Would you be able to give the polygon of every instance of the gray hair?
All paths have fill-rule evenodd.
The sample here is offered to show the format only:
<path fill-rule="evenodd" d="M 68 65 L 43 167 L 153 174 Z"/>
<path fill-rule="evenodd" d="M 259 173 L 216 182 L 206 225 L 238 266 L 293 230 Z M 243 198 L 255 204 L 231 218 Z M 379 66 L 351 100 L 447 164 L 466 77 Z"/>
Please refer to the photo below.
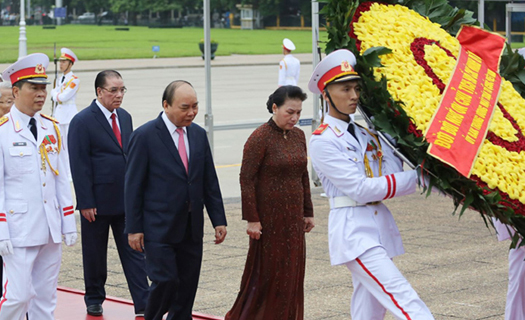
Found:
<path fill-rule="evenodd" d="M 5 82 L 0 82 L 0 89 L 11 89 L 12 87 L 12 86 L 10 82 L 6 82 L 4 81 Z M 0 98 L 1 96 L 1 90 L 0 92 Z"/>

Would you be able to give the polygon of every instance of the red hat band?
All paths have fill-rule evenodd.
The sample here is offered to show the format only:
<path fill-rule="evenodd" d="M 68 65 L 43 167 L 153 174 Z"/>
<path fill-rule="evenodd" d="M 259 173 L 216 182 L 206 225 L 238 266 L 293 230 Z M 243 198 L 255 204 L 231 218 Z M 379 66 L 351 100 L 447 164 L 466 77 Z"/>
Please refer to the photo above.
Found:
<path fill-rule="evenodd" d="M 64 53 L 63 53 L 61 57 L 64 58 L 65 58 L 72 61 L 74 64 L 75 60 L 71 55 Z"/>
<path fill-rule="evenodd" d="M 47 74 L 45 73 L 45 69 L 42 64 L 39 64 L 35 67 L 31 67 L 23 69 L 20 70 L 10 75 L 10 79 L 12 84 L 13 84 L 21 80 L 35 78 L 48 78 Z"/>
<path fill-rule="evenodd" d="M 347 75 L 358 75 L 358 74 L 349 63 L 345 60 L 340 65 L 335 67 L 331 69 L 322 76 L 319 80 L 317 84 L 318 88 L 322 92 L 327 85 L 338 78 Z"/>

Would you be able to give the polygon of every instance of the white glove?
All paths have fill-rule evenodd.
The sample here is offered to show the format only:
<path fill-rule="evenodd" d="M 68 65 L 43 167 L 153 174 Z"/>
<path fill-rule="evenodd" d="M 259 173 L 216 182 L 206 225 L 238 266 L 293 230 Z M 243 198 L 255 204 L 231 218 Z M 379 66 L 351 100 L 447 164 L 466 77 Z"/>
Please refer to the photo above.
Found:
<path fill-rule="evenodd" d="M 66 233 L 64 236 L 64 243 L 68 246 L 72 246 L 76 243 L 78 236 L 76 232 L 72 232 L 70 233 Z"/>
<path fill-rule="evenodd" d="M 13 254 L 13 248 L 12 244 L 10 240 L 1 240 L 0 243 L 0 255 L 3 256 L 7 256 Z"/>
<path fill-rule="evenodd" d="M 428 174 L 426 174 L 426 172 L 421 173 L 421 170 L 419 166 L 416 168 L 418 181 L 418 186 L 422 188 L 428 188 L 428 187 L 430 184 L 430 178 Z"/>
<path fill-rule="evenodd" d="M 426 190 L 429 188 L 430 184 L 430 176 L 423 169 L 423 174 L 421 174 L 421 167 L 418 165 L 415 170 L 416 170 L 418 182 L 418 186 Z M 431 191 L 432 193 L 437 194 L 441 196 L 445 196 L 446 194 L 438 188 L 436 186 L 432 186 Z"/>

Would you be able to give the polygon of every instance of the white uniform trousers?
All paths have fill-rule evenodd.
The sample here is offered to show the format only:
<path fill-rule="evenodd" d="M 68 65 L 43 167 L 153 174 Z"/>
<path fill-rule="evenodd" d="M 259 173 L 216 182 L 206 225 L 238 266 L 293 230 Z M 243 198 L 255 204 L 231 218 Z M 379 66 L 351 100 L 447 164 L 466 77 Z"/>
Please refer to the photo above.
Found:
<path fill-rule="evenodd" d="M 507 298 L 505 312 L 505 320 L 510 320 L 525 319 L 525 247 L 521 247 L 516 249 L 511 249 L 508 256 L 509 264 L 509 276 Z"/>
<path fill-rule="evenodd" d="M 346 263 L 348 269 L 351 270 L 354 289 L 351 305 L 351 316 L 353 320 L 383 320 L 387 309 L 398 319 L 409 320 L 429 320 L 434 318 L 428 308 L 408 282 L 400 272 L 386 253 L 385 249 L 381 247 L 375 247 L 368 250 L 356 259 Z"/>
<path fill-rule="evenodd" d="M 62 138 L 62 148 L 65 155 L 67 162 L 66 160 L 67 165 L 65 167 L 66 172 L 65 173 L 71 182 L 72 180 L 71 171 L 70 167 L 68 145 L 68 137 L 69 123 L 65 124 L 59 124 L 60 134 L 61 132 Z"/>
<path fill-rule="evenodd" d="M 0 320 L 24 320 L 27 312 L 31 320 L 54 320 L 54 312 L 56 307 L 58 278 L 61 262 L 61 255 L 62 249 L 61 244 L 50 243 L 45 245 L 28 247 L 14 247 L 14 254 L 3 257 L 4 264 L 3 277 L 3 284 L 4 292 L 0 302 Z"/>

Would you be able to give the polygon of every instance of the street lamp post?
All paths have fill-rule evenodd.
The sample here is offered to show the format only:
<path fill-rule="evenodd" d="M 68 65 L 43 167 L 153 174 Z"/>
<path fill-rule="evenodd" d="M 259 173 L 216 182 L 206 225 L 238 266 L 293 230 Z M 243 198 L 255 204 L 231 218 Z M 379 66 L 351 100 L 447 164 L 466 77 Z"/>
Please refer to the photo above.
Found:
<path fill-rule="evenodd" d="M 56 8 L 60 8 L 64 5 L 63 4 L 62 0 L 56 0 L 55 3 Z M 56 24 L 58 25 L 62 25 L 62 18 L 57 18 L 59 17 L 54 16 L 56 20 Z M 56 10 L 55 13 L 56 15 Z"/>
<path fill-rule="evenodd" d="M 484 28 L 484 0 L 478 0 L 478 20 L 480 23 L 480 27 Z"/>
<path fill-rule="evenodd" d="M 26 30 L 25 13 L 25 9 L 24 0 L 20 0 L 20 21 L 19 26 L 20 24 L 19 41 L 19 59 L 26 56 L 27 54 L 27 45 Z"/>

